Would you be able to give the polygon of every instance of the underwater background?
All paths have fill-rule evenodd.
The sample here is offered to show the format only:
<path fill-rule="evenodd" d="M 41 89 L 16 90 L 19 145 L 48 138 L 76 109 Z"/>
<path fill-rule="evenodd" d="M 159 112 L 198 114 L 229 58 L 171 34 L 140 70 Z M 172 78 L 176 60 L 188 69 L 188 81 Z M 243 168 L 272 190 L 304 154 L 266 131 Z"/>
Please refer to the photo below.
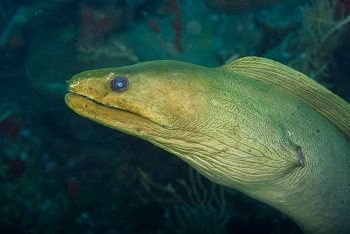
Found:
<path fill-rule="evenodd" d="M 98 68 L 123 66 L 151 60 L 178 60 L 209 67 L 217 67 L 242 57 L 252 55 L 270 58 L 290 66 L 304 73 L 349 102 L 350 98 L 350 0 L 146 0 L 2 0 L 0 4 L 0 163 L 0 233 L 167 233 L 302 233 L 299 227 L 290 219 L 276 210 L 239 192 L 213 184 L 195 172 L 177 157 L 147 142 L 97 124 L 74 113 L 66 105 L 63 100 L 67 87 L 66 81 L 79 72 Z"/>

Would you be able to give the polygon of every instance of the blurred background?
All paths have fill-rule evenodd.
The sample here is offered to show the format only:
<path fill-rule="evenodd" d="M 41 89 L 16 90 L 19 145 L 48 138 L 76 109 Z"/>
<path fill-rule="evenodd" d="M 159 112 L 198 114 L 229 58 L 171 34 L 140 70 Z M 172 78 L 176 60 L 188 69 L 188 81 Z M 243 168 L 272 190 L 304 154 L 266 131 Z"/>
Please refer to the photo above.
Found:
<path fill-rule="evenodd" d="M 349 29 L 350 13 L 350 0 L 159 0 L 2 0 L 0 4 L 0 156 L 0 233 L 241 233 L 301 233 L 299 227 L 285 215 L 232 189 L 216 186 L 200 176 L 178 158 L 146 142 L 94 123 L 75 114 L 66 106 L 63 99 L 67 88 L 65 81 L 81 71 L 99 68 L 123 66 L 151 60 L 167 59 L 184 61 L 210 67 L 216 67 L 230 62 L 238 58 L 251 55 L 267 57 L 288 65 L 304 73 L 350 102 L 350 33 Z"/>

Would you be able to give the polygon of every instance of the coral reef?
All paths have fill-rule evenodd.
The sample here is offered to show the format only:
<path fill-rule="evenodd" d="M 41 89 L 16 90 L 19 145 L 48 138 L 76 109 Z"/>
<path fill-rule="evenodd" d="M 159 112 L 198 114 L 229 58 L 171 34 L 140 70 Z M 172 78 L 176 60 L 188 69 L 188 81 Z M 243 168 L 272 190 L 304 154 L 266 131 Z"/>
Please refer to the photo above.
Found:
<path fill-rule="evenodd" d="M 18 0 L 14 1 L 0 1 L 0 66 L 1 71 L 0 138 L 0 233 L 169 233 L 173 232 L 260 233 L 302 233 L 297 225 L 279 212 L 236 191 L 214 185 L 194 172 L 189 174 L 187 165 L 176 157 L 141 140 L 95 124 L 71 112 L 64 103 L 63 98 L 67 88 L 65 81 L 82 71 L 98 68 L 124 66 L 144 61 L 173 59 L 210 67 L 217 67 L 240 57 L 249 55 L 266 56 L 291 65 L 321 82 L 333 87 L 333 91 L 350 101 L 349 72 L 349 25 L 350 1 L 320 0 L 265 0 L 227 1 L 221 0 L 206 1 L 200 0 L 91 0 L 31 1 Z"/>
<path fill-rule="evenodd" d="M 307 5 L 302 9 L 304 17 L 304 22 L 303 27 L 299 30 L 295 36 L 290 38 L 290 49 L 286 49 L 286 51 L 290 51 L 292 59 L 288 64 L 292 67 L 304 73 L 315 80 L 322 81 L 323 77 L 328 76 L 327 71 L 329 64 L 333 62 L 333 54 L 334 52 L 340 44 L 340 40 L 345 30 L 345 28 L 350 21 L 349 15 L 345 18 L 336 14 L 336 9 L 338 0 L 321 0 L 319 1 L 311 0 L 310 5 Z"/>
<path fill-rule="evenodd" d="M 90 6 L 85 3 L 81 3 L 81 33 L 79 43 L 82 46 L 91 46 L 98 45 L 102 44 L 105 38 L 106 34 L 116 30 L 120 30 L 122 26 L 122 22 L 121 7 L 113 4 L 103 5 L 98 8 Z"/>
<path fill-rule="evenodd" d="M 224 188 L 209 181 L 205 180 L 206 183 L 203 183 L 203 177 L 197 172 L 194 173 L 194 169 L 189 166 L 189 175 L 190 185 L 183 179 L 176 179 L 177 183 L 183 187 L 187 195 L 187 199 L 180 195 L 180 192 L 170 184 L 163 186 L 157 183 L 150 178 L 151 177 L 139 168 L 141 182 L 147 192 L 152 198 L 150 199 L 145 198 L 142 194 L 139 194 L 141 200 L 146 203 L 153 202 L 159 203 L 165 210 L 165 216 L 168 228 L 171 233 L 225 233 L 223 230 L 229 218 L 229 215 L 226 208 L 226 201 Z M 170 195 L 170 198 L 161 198 L 158 192 L 152 190 L 159 190 L 164 191 Z M 172 209 L 165 205 L 170 203 L 175 203 Z"/>
<path fill-rule="evenodd" d="M 184 29 L 182 25 L 182 14 L 177 2 L 177 0 L 166 0 L 170 12 L 174 15 L 174 19 L 171 22 L 173 26 L 175 34 L 174 42 L 175 46 L 179 51 L 183 51 L 184 50 L 181 44 L 182 34 L 183 36 Z"/>

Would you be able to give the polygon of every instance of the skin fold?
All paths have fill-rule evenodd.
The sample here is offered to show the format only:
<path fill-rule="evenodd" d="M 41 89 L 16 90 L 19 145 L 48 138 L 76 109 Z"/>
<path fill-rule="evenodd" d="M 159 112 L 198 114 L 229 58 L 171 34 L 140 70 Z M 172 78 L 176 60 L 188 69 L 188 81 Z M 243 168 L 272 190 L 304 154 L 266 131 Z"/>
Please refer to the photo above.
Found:
<path fill-rule="evenodd" d="M 153 61 L 125 67 L 101 69 L 83 72 L 73 77 L 68 83 L 68 92 L 64 100 L 70 108 L 82 116 L 104 125 L 146 140 L 176 155 L 213 182 L 236 189 L 279 210 L 294 220 L 305 233 L 350 233 L 350 134 L 349 130 L 350 105 L 346 102 L 304 75 L 275 61 L 254 57 L 248 57 L 219 68 L 208 68 L 186 63 L 173 61 Z M 125 76 L 129 82 L 128 88 L 122 92 L 116 92 L 111 89 L 110 83 L 116 76 Z"/>

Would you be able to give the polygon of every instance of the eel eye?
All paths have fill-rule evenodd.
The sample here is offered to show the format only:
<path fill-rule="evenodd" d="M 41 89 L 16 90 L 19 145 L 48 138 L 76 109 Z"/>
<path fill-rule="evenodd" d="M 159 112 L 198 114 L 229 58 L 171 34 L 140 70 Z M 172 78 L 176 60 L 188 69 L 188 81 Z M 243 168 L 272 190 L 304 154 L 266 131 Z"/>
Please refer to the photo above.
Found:
<path fill-rule="evenodd" d="M 112 90 L 116 92 L 121 92 L 125 91 L 128 87 L 128 79 L 126 77 L 122 76 L 118 76 L 116 77 L 112 80 L 110 85 Z"/>

